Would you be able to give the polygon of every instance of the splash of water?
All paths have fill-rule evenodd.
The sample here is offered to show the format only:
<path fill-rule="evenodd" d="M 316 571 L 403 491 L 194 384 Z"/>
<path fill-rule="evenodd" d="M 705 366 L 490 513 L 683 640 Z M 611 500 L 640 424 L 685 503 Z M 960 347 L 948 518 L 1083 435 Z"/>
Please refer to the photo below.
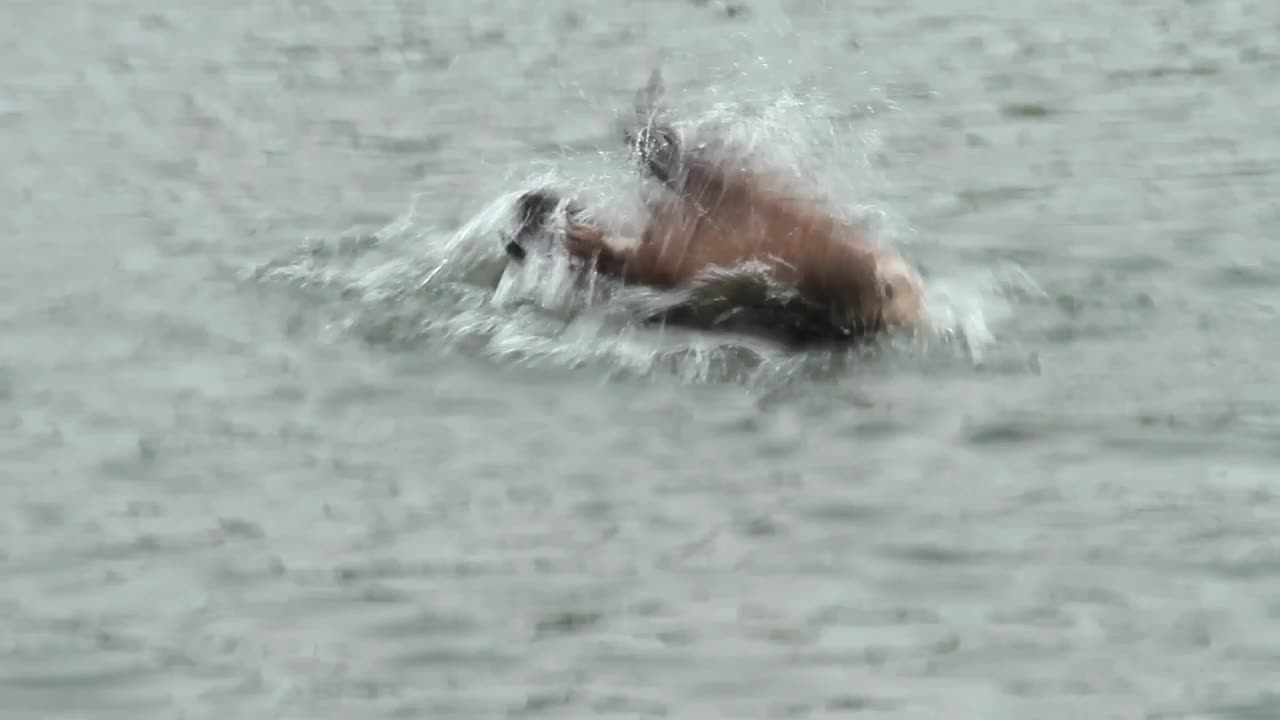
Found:
<path fill-rule="evenodd" d="M 791 376 L 807 367 L 830 366 L 830 359 L 791 353 L 763 339 L 642 326 L 637 317 L 674 299 L 672 295 L 636 288 L 620 288 L 603 279 L 578 282 L 563 252 L 533 253 L 523 264 L 509 264 L 501 240 L 512 228 L 518 195 L 533 187 L 549 187 L 580 198 L 616 231 L 641 220 L 640 190 L 643 183 L 620 149 L 600 153 L 606 164 L 598 173 L 574 181 L 562 176 L 555 165 L 526 175 L 508 191 L 494 198 L 453 231 L 432 224 L 418 206 L 371 236 L 306 245 L 253 271 L 259 282 L 286 284 L 315 293 L 337 307 L 341 331 L 376 344 L 465 346 L 511 363 L 596 364 L 609 371 L 643 374 L 665 370 L 691 381 Z M 823 97 L 786 92 L 771 96 L 720 98 L 713 92 L 700 110 L 693 101 L 682 112 L 681 130 L 695 144 L 702 138 L 716 138 L 750 161 L 783 171 L 831 199 L 835 207 L 865 221 L 870 216 L 901 234 L 905 224 L 894 225 L 892 209 L 872 203 L 853 205 L 841 199 L 874 197 L 874 171 L 870 159 L 880 140 L 873 127 L 856 134 L 851 147 L 842 147 L 842 136 Z M 937 335 L 978 362 L 996 339 L 990 322 L 1009 310 L 996 283 L 958 275 L 930 277 L 927 309 Z"/>

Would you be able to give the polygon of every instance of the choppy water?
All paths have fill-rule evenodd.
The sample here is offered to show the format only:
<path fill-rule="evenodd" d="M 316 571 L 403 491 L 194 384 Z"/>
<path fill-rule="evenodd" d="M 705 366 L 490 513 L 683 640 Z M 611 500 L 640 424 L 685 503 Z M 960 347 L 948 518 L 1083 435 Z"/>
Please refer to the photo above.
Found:
<path fill-rule="evenodd" d="M 501 717 L 1280 718 L 1280 392 L 1277 388 L 1280 152 L 1280 5 L 1264 2 L 995 3 L 639 2 L 73 2 L 11 1 L 0 7 L 0 227 L 6 247 L 0 270 L 0 714 L 7 718 L 462 718 Z M 622 208 L 629 194 L 614 121 L 657 63 L 691 117 L 743 119 L 735 128 L 873 221 L 879 236 L 925 266 L 946 339 L 859 356 L 793 355 L 696 336 L 657 336 L 502 276 L 493 233 L 505 198 L 535 178 L 577 185 Z"/>

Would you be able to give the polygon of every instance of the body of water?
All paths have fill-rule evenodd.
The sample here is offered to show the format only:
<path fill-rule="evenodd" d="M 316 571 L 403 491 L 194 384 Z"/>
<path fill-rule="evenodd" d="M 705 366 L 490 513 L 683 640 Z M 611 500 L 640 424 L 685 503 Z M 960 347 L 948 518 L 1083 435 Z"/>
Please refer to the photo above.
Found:
<path fill-rule="evenodd" d="M 577 2 L 273 0 L 258 3 L 9 1 L 0 10 L 0 297 L 0 716 L 17 719 L 634 717 L 709 718 L 1280 718 L 1280 400 L 1273 360 L 1280 350 L 1280 134 L 1280 5 L 1263 2 L 811 2 L 796 0 Z M 924 267 L 939 336 L 866 354 L 785 354 L 761 345 L 633 327 L 504 275 L 497 230 L 511 194 L 548 177 L 624 207 L 632 189 L 616 124 L 653 68 L 660 66 L 686 119 L 724 118 L 870 223 L 878 237 Z"/>

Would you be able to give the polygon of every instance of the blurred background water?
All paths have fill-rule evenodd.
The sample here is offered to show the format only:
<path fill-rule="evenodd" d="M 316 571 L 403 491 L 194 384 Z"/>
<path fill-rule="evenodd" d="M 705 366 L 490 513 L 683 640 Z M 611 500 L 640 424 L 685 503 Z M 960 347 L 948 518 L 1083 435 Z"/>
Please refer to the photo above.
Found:
<path fill-rule="evenodd" d="M 1280 718 L 1280 393 L 1275 382 L 1280 256 L 1274 242 L 1280 170 L 1280 6 L 1255 0 L 1209 2 L 855 3 L 784 0 L 570 2 L 277 0 L 251 3 L 10 1 L 0 7 L 0 226 L 6 249 L 0 267 L 0 715 L 6 718 L 466 718 L 495 717 Z M 687 117 L 730 117 L 927 271 L 943 339 L 864 355 L 791 355 L 719 338 L 645 331 L 600 314 L 510 300 L 495 234 L 512 192 L 549 177 L 624 204 L 630 187 L 615 121 L 658 65 Z"/>

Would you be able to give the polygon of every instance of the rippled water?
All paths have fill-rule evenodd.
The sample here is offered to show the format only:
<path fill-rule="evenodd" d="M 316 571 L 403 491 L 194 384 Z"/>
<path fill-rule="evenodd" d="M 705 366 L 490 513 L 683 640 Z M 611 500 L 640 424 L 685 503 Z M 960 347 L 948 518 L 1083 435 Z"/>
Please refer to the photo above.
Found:
<path fill-rule="evenodd" d="M 396 718 L 511 717 L 1280 718 L 1280 395 L 1272 368 L 1280 340 L 1280 254 L 1274 242 L 1280 171 L 1280 5 L 1262 2 L 835 3 L 787 1 L 544 2 L 30 2 L 0 7 L 0 230 L 5 238 L 0 325 L 0 712 L 12 718 Z M 538 179 L 581 188 L 624 215 L 632 183 L 619 152 L 616 119 L 659 64 L 688 118 L 719 119 L 871 221 L 879 237 L 925 266 L 944 338 L 857 355 L 792 355 L 732 340 L 640 330 L 504 271 L 495 238 L 509 196 Z"/>

